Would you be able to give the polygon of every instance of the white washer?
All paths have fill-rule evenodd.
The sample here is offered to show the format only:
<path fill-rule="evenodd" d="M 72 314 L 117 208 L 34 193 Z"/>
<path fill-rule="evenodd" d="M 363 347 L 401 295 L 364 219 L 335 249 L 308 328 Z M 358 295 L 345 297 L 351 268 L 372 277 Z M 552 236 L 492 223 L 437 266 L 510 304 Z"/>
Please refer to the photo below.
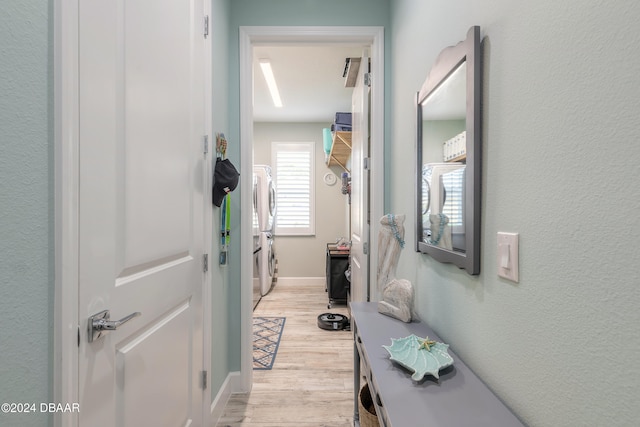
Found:
<path fill-rule="evenodd" d="M 261 249 L 259 253 L 259 258 L 258 262 L 259 266 L 260 282 L 261 291 L 262 297 L 270 291 L 273 281 L 276 259 L 272 236 L 270 232 L 261 232 L 260 237 L 259 245 Z"/>
<path fill-rule="evenodd" d="M 257 217 L 258 227 L 260 231 L 259 243 L 258 245 L 261 249 L 259 259 L 259 267 L 261 294 L 264 296 L 270 291 L 273 281 L 275 270 L 276 258 L 273 235 L 274 227 L 274 221 L 276 210 L 276 195 L 271 173 L 271 167 L 267 165 L 254 165 L 254 174 L 256 181 L 256 193 Z"/>
<path fill-rule="evenodd" d="M 253 250 L 253 279 L 252 277 L 253 285 L 253 309 L 255 309 L 260 300 L 262 295 L 260 273 L 260 257 L 262 253 L 260 242 L 260 231 L 258 225 L 257 202 L 257 179 L 254 174 L 253 181 L 253 207 L 252 211 L 253 215 L 253 241 L 254 245 Z"/>

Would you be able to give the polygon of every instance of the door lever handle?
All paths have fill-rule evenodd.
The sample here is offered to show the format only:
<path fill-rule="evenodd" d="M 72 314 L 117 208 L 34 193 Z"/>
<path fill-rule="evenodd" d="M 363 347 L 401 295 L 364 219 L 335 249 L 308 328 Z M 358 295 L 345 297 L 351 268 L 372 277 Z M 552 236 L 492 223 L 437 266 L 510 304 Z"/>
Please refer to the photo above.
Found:
<path fill-rule="evenodd" d="M 110 320 L 110 310 L 104 310 L 89 317 L 88 322 L 89 331 L 88 336 L 88 340 L 90 343 L 106 334 L 108 332 L 116 329 L 123 324 L 136 317 L 141 316 L 141 312 L 135 312 L 119 320 L 113 321 Z"/>

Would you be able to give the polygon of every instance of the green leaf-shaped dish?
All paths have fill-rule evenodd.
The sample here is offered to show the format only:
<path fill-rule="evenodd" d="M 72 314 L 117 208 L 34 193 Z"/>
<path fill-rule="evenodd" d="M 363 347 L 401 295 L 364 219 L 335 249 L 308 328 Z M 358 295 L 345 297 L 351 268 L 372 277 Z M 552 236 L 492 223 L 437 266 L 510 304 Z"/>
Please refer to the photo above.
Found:
<path fill-rule="evenodd" d="M 413 372 L 412 379 L 420 382 L 427 373 L 439 379 L 439 371 L 453 364 L 453 359 L 448 353 L 448 349 L 449 345 L 439 342 L 429 345 L 427 350 L 423 344 L 425 339 L 413 335 L 398 339 L 391 338 L 392 346 L 382 346 L 390 353 L 390 359 L 394 361 Z"/>

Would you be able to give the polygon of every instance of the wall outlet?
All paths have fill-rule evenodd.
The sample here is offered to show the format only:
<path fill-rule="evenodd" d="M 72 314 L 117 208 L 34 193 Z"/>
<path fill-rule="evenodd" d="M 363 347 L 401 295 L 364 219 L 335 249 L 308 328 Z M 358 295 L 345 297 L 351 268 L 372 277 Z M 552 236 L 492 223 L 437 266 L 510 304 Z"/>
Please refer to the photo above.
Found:
<path fill-rule="evenodd" d="M 512 281 L 517 283 L 519 280 L 519 252 L 518 248 L 519 242 L 519 233 L 510 233 L 498 232 L 497 237 L 497 258 L 498 276 Z"/>

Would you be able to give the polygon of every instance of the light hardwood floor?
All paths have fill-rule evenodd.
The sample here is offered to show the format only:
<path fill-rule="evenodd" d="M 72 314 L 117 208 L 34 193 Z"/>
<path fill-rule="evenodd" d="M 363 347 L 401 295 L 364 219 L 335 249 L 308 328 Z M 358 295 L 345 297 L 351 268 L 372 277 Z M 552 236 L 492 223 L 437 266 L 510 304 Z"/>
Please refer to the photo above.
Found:
<path fill-rule="evenodd" d="M 232 395 L 216 427 L 347 427 L 353 425 L 353 344 L 351 331 L 326 331 L 317 326 L 317 315 L 329 312 L 347 315 L 346 305 L 334 305 L 331 309 L 327 309 L 328 297 L 323 285 L 289 285 L 279 282 L 268 295 L 263 298 L 254 312 L 255 316 L 275 317 L 284 316 L 286 320 L 278 352 L 272 370 L 253 371 L 253 389 L 248 395 Z"/>

